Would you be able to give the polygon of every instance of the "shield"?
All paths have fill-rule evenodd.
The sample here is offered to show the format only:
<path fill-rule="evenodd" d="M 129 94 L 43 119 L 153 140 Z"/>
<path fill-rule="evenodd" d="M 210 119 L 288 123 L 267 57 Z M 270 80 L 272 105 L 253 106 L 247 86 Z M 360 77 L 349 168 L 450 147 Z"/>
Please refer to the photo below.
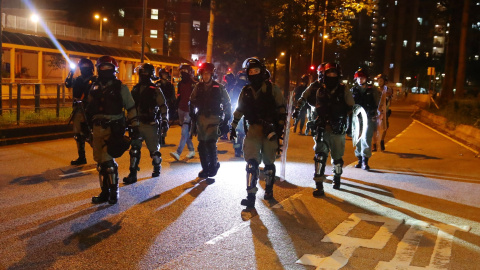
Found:
<path fill-rule="evenodd" d="M 359 141 L 366 135 L 367 125 L 367 115 L 363 107 L 357 104 L 356 103 L 353 107 L 352 118 L 352 141 L 354 148 L 358 142 Z"/>
<path fill-rule="evenodd" d="M 291 124 L 292 119 L 293 107 L 293 100 L 294 96 L 292 91 L 290 93 L 287 105 L 287 117 L 285 127 L 283 140 L 283 144 L 281 147 L 282 152 L 281 153 L 281 165 L 279 177 L 281 181 L 285 181 L 286 163 L 287 157 L 288 143 Z"/>
<path fill-rule="evenodd" d="M 376 129 L 375 133 L 374 142 L 379 146 L 381 142 L 383 133 L 387 128 L 387 120 L 386 122 L 387 116 L 386 102 L 387 90 L 388 92 L 387 86 L 385 86 L 381 96 L 378 108 L 378 113 L 376 121 Z"/>

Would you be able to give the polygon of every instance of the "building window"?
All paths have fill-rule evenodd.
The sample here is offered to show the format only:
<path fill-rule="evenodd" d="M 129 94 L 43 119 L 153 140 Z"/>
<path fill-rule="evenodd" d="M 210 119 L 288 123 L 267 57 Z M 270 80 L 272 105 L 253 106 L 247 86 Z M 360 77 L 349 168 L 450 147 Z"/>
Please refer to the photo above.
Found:
<path fill-rule="evenodd" d="M 194 20 L 193 23 L 193 29 L 197 31 L 200 31 L 201 22 L 199 21 Z"/>
<path fill-rule="evenodd" d="M 150 30 L 150 38 L 157 38 L 158 36 L 158 30 Z"/>
<path fill-rule="evenodd" d="M 118 36 L 120 37 L 124 37 L 124 29 L 118 29 Z"/>
<path fill-rule="evenodd" d="M 125 11 L 123 9 L 119 9 L 119 13 L 120 17 L 123 17 L 121 18 L 125 17 Z"/>
<path fill-rule="evenodd" d="M 408 42 L 409 41 L 405 40 L 403 42 L 403 47 L 407 47 Z"/>
<path fill-rule="evenodd" d="M 416 46 L 417 48 L 421 46 L 421 42 L 417 41 L 416 44 Z"/>
<path fill-rule="evenodd" d="M 423 23 L 423 18 L 419 17 L 418 16 L 417 20 L 421 26 Z"/>
<path fill-rule="evenodd" d="M 158 20 L 159 16 L 157 15 L 159 14 L 158 9 L 151 9 L 151 19 L 154 20 Z"/>
<path fill-rule="evenodd" d="M 151 52 L 156 54 L 157 52 L 158 54 L 158 50 L 155 48 L 151 48 L 150 50 Z"/>

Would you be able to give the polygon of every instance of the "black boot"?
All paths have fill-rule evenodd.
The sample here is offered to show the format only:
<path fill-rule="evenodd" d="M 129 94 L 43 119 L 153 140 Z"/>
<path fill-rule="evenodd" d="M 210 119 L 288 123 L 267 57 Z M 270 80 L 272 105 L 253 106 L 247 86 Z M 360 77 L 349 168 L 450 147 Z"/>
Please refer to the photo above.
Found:
<path fill-rule="evenodd" d="M 254 208 L 255 206 L 255 201 L 256 197 L 255 193 L 248 193 L 247 197 L 246 199 L 242 199 L 241 204 L 242 205 L 247 207 L 248 208 Z"/>
<path fill-rule="evenodd" d="M 381 151 L 384 151 L 385 149 L 385 147 L 384 140 L 381 140 Z"/>
<path fill-rule="evenodd" d="M 377 145 L 375 144 L 373 144 L 372 148 L 372 152 L 376 152 L 377 150 Z"/>
<path fill-rule="evenodd" d="M 126 184 L 132 184 L 136 182 L 137 182 L 137 169 L 135 168 L 130 168 L 130 172 L 128 176 L 123 178 L 123 182 Z"/>
<path fill-rule="evenodd" d="M 161 165 L 157 165 L 153 167 L 152 177 L 158 177 L 160 174 L 161 169 Z"/>
<path fill-rule="evenodd" d="M 108 184 L 107 179 L 105 179 L 100 173 L 99 177 L 101 190 L 101 193 L 97 196 L 92 197 L 92 203 L 94 204 L 98 204 L 103 203 L 108 201 L 109 193 Z"/>
<path fill-rule="evenodd" d="M 208 151 L 207 146 L 205 141 L 199 141 L 199 144 L 197 149 L 199 154 L 201 165 L 202 167 L 202 171 L 199 172 L 198 177 L 201 178 L 207 178 L 209 174 L 209 164 Z"/>
<path fill-rule="evenodd" d="M 362 169 L 366 170 L 370 170 L 370 168 L 368 164 L 368 162 L 369 158 L 365 157 L 363 157 L 363 162 Z"/>
<path fill-rule="evenodd" d="M 118 201 L 119 195 L 118 182 L 118 178 L 116 182 L 116 183 L 110 185 L 109 190 L 110 188 L 110 195 L 109 193 L 108 203 L 111 204 L 116 204 Z"/>
<path fill-rule="evenodd" d="M 357 156 L 358 162 L 354 167 L 357 168 L 362 168 L 362 163 L 363 161 L 361 156 Z"/>
<path fill-rule="evenodd" d="M 80 135 L 75 135 L 75 139 L 77 144 L 78 155 L 79 157 L 75 160 L 71 161 L 71 165 L 83 165 L 87 163 L 85 155 L 85 139 Z"/>
<path fill-rule="evenodd" d="M 152 154 L 151 155 L 152 159 L 152 163 L 153 167 L 152 177 L 157 177 L 160 175 L 162 158 L 161 157 L 161 153 L 158 151 L 157 151 Z"/>
<path fill-rule="evenodd" d="M 341 178 L 340 175 L 334 175 L 333 182 L 333 189 L 340 189 L 341 182 Z"/>
<path fill-rule="evenodd" d="M 316 197 L 321 197 L 325 195 L 323 187 L 323 182 L 316 182 L 316 188 L 313 192 L 313 196 Z"/>
<path fill-rule="evenodd" d="M 264 200 L 269 200 L 273 199 L 273 184 L 269 184 L 271 185 L 266 185 L 265 189 Z"/>
<path fill-rule="evenodd" d="M 218 161 L 217 152 L 216 141 L 208 141 L 207 146 L 208 152 L 209 166 L 208 177 L 212 177 L 216 176 L 217 173 L 219 168 L 220 168 L 220 164 Z"/>

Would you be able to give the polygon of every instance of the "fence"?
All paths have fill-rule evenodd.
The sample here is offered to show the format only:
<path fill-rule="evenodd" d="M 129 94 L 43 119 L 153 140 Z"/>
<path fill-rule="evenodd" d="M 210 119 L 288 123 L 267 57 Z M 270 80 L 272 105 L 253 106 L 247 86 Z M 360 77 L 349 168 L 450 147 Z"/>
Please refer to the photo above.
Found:
<path fill-rule="evenodd" d="M 66 90 L 65 85 L 52 83 L 47 84 L 29 83 L 2 83 L 0 89 L 0 95 L 1 99 L 0 106 L 0 128 L 13 126 L 42 124 L 52 122 L 58 122 L 67 121 L 71 111 L 72 94 L 70 89 Z"/>

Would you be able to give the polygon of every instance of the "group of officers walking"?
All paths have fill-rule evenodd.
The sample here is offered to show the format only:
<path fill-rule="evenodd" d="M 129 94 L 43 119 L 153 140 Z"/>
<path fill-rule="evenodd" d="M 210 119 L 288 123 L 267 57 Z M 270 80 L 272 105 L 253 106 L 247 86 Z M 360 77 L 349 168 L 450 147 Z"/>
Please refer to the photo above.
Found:
<path fill-rule="evenodd" d="M 159 146 L 165 143 L 165 137 L 169 128 L 169 116 L 177 112 L 181 131 L 180 141 L 176 151 L 169 154 L 178 161 L 186 144 L 189 151 L 187 159 L 196 156 L 191 136 L 197 136 L 201 170 L 197 177 L 206 178 L 215 177 L 220 167 L 218 160 L 216 143 L 220 137 L 226 137 L 230 132 L 230 139 L 234 141 L 235 157 L 243 156 L 246 162 L 247 197 L 240 202 L 244 207 L 254 208 L 260 169 L 259 165 L 263 162 L 265 166 L 263 170 L 266 182 L 264 199 L 272 200 L 276 171 L 275 160 L 286 128 L 287 110 L 282 91 L 270 81 L 270 73 L 258 58 L 247 58 L 243 64 L 243 71 L 238 73 L 236 81 L 233 74 L 224 75 L 225 86 L 216 82 L 215 66 L 211 63 L 203 63 L 198 70 L 198 82 L 194 79 L 192 66 L 183 63 L 179 67 L 181 80 L 177 86 L 177 95 L 169 79 L 168 71 L 161 69 L 157 79 L 154 66 L 150 64 L 142 64 L 136 69 L 139 81 L 131 90 L 115 77 L 119 66 L 112 56 L 102 56 L 95 62 L 98 76 L 94 76 L 94 62 L 84 58 L 78 62 L 81 75 L 73 79 L 73 70 L 66 79 L 66 86 L 73 88 L 74 106 L 72 117 L 79 159 L 71 161 L 72 166 L 86 164 L 85 143 L 90 143 L 99 174 L 100 194 L 92 198 L 92 203 L 117 203 L 119 196 L 118 164 L 114 161 L 129 149 L 130 160 L 129 175 L 122 180 L 126 184 L 134 184 L 137 180 L 142 144 L 145 140 L 153 165 L 152 177 L 158 177 L 161 172 L 162 155 Z M 318 78 L 305 88 L 297 102 L 293 115 L 296 119 L 305 106 L 311 107 L 315 118 L 309 124 L 315 143 L 315 165 L 314 178 L 316 185 L 313 196 L 324 196 L 323 184 L 327 157 L 331 154 L 334 175 L 333 188 L 340 189 L 340 177 L 342 173 L 345 139 L 353 106 L 357 104 L 363 107 L 367 114 L 367 132 L 357 144 L 355 153 L 359 161 L 356 166 L 368 170 L 368 160 L 371 155 L 371 145 L 380 94 L 368 81 L 368 76 L 362 68 L 354 74 L 358 84 L 349 91 L 341 81 L 342 72 L 339 65 L 334 63 L 323 63 L 318 68 Z M 124 136 L 127 129 L 130 136 Z M 171 110 L 176 106 L 178 111 Z M 383 139 L 381 145 L 383 151 Z"/>

